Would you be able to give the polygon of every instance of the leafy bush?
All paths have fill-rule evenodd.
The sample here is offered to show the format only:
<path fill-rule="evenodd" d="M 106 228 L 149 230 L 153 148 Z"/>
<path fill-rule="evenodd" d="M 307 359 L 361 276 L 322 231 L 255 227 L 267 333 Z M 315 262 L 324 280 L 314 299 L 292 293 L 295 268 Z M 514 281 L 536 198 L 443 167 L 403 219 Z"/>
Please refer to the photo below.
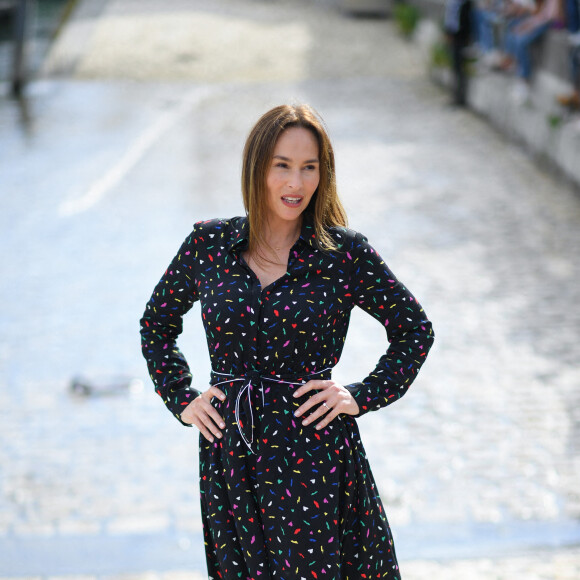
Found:
<path fill-rule="evenodd" d="M 549 114 L 547 117 L 547 121 L 550 128 L 553 129 L 558 129 L 562 124 L 563 119 L 561 115 L 557 114 Z"/>
<path fill-rule="evenodd" d="M 438 68 L 447 68 L 451 67 L 451 60 L 449 50 L 447 45 L 443 42 L 438 42 L 432 46 L 431 53 L 431 65 Z"/>
<path fill-rule="evenodd" d="M 405 37 L 410 37 L 415 30 L 420 18 L 420 14 L 418 8 L 412 5 L 402 2 L 395 2 L 393 9 L 393 15 L 399 29 Z"/>

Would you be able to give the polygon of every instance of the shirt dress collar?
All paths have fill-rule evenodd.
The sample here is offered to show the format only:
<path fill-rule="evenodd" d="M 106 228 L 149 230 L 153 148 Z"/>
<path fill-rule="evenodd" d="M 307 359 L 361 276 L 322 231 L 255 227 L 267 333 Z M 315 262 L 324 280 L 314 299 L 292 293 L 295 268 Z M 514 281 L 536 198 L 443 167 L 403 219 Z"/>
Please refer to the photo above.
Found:
<path fill-rule="evenodd" d="M 242 251 L 248 247 L 249 239 L 249 219 L 245 216 L 243 217 L 234 218 L 232 225 L 234 229 L 231 243 L 229 247 L 229 251 Z M 309 215 L 304 215 L 299 238 L 297 242 L 301 242 L 310 246 L 314 249 L 317 249 L 316 239 L 316 235 L 312 217 Z"/>

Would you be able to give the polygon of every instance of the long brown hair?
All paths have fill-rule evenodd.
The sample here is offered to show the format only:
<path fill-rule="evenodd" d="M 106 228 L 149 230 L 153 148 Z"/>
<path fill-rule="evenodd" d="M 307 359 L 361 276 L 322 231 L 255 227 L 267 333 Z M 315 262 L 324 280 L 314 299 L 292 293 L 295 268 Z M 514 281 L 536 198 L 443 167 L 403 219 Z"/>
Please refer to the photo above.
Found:
<path fill-rule="evenodd" d="M 251 254 L 259 246 L 266 249 L 268 245 L 262 235 L 267 213 L 267 191 L 266 180 L 273 156 L 276 143 L 283 132 L 292 127 L 300 127 L 311 131 L 318 143 L 320 180 L 317 188 L 309 204 L 302 214 L 311 216 L 318 246 L 325 250 L 336 249 L 336 244 L 327 229 L 334 226 L 347 226 L 347 215 L 338 196 L 336 185 L 334 152 L 323 121 L 314 109 L 307 105 L 300 105 L 281 105 L 270 110 L 261 117 L 250 132 L 246 141 L 243 153 L 242 178 L 242 190 L 244 206 L 249 219 L 249 250 Z"/>

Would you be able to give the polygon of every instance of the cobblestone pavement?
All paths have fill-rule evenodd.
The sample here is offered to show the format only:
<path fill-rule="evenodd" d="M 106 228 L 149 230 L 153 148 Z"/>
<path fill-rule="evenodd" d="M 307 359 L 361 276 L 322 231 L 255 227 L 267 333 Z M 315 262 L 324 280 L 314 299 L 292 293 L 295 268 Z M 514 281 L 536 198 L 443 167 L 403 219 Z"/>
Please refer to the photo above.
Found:
<path fill-rule="evenodd" d="M 446 108 L 447 96 L 429 83 L 413 47 L 399 39 L 390 21 L 357 19 L 341 14 L 331 2 L 199 1 L 147 1 L 81 5 L 87 17 L 71 22 L 72 37 L 84 30 L 83 43 L 57 45 L 44 80 L 34 83 L 25 109 L 0 99 L 0 269 L 2 273 L 0 339 L 0 577 L 181 580 L 205 577 L 197 495 L 196 435 L 171 418 L 151 389 L 139 351 L 137 325 L 150 291 L 195 220 L 243 213 L 239 192 L 240 153 L 247 129 L 268 106 L 293 100 L 308 101 L 323 113 L 336 147 L 339 185 L 354 228 L 364 232 L 399 276 L 420 298 L 436 327 L 437 343 L 416 385 L 400 403 L 360 420 L 361 430 L 391 522 L 405 579 L 570 579 L 580 577 L 579 408 L 580 198 L 471 114 Z M 371 319 L 355 311 L 347 346 L 334 378 L 350 382 L 367 373 L 384 347 L 384 334 Z M 210 371 L 197 308 L 188 317 L 182 345 L 202 386 Z M 89 397 L 69 392 L 73 377 L 82 377 L 93 390 Z M 66 79 L 53 76 L 69 66 Z"/>

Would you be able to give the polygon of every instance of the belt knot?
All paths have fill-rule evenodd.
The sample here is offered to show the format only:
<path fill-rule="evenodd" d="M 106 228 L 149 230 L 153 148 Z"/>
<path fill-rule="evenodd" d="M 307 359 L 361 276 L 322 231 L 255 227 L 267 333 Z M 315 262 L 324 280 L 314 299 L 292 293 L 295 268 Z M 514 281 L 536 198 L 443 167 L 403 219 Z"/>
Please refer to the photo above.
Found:
<path fill-rule="evenodd" d="M 218 382 L 212 386 L 217 386 L 228 383 L 235 382 L 241 383 L 241 386 L 236 396 L 235 411 L 235 417 L 238 430 L 250 453 L 255 454 L 253 447 L 255 426 L 254 415 L 255 412 L 253 400 L 258 389 L 261 395 L 263 409 L 265 403 L 263 383 L 267 381 L 280 384 L 293 385 L 299 386 L 304 384 L 308 381 L 295 382 L 284 380 L 276 376 L 262 375 L 259 371 L 251 370 L 239 375 L 218 372 L 211 370 L 212 374 L 218 376 L 225 378 Z M 303 376 L 308 379 L 322 374 L 326 371 L 331 371 L 330 367 L 317 372 Z"/>

